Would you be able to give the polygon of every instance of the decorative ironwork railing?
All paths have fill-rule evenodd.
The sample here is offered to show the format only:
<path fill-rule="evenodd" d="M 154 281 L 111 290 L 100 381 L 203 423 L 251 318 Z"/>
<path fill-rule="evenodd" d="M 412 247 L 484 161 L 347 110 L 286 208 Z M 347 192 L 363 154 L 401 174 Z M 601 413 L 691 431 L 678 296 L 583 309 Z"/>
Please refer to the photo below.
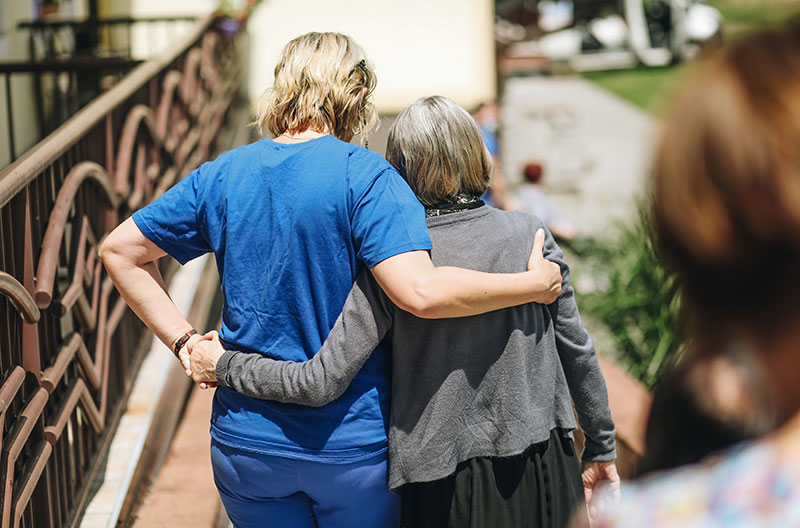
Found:
<path fill-rule="evenodd" d="M 153 57 L 160 49 L 154 45 L 185 26 L 197 21 L 197 17 L 189 15 L 170 16 L 144 17 L 117 17 L 74 19 L 51 19 L 20 22 L 18 28 L 29 32 L 29 58 L 36 61 L 67 56 L 112 56 L 133 58 L 134 29 L 141 28 L 142 50 L 146 58 Z"/>
<path fill-rule="evenodd" d="M 31 119 L 31 109 L 36 125 L 35 140 L 39 140 L 54 130 L 87 103 L 101 93 L 101 84 L 107 80 L 121 78 L 142 62 L 126 58 L 79 57 L 54 60 L 50 59 L 36 62 L 22 61 L 0 61 L 0 74 L 4 81 L 5 97 L 4 106 L 6 121 L 4 130 L 8 147 L 8 162 L 16 161 L 18 152 L 25 149 L 27 145 L 19 145 L 14 120 Z M 26 112 L 15 104 L 15 97 L 19 91 L 12 88 L 12 78 L 16 75 L 33 77 L 34 107 Z M 49 91 L 43 88 L 42 77 L 51 77 L 51 81 L 57 80 L 59 76 L 66 81 L 62 87 L 59 82 L 51 82 Z"/>
<path fill-rule="evenodd" d="M 164 191 L 211 155 L 225 131 L 230 108 L 238 94 L 236 40 L 218 35 L 210 17 L 202 21 L 166 55 L 144 63 L 0 173 L 0 423 L 0 527 L 56 527 L 72 525 L 82 507 L 110 436 L 123 408 L 130 385 L 151 336 L 119 297 L 97 256 L 98 243 L 122 219 Z"/>
<path fill-rule="evenodd" d="M 0 161 L 0 167 L 16 160 L 18 152 L 25 150 L 54 130 L 84 106 L 146 59 L 156 56 L 179 35 L 185 33 L 198 18 L 191 16 L 164 16 L 160 17 L 129 17 L 39 20 L 19 23 L 17 29 L 28 33 L 28 51 L 26 60 L 0 60 L 0 75 L 5 96 L 1 110 L 6 117 L 5 132 L 9 158 Z M 35 133 L 30 132 L 17 139 L 15 124 L 27 120 L 27 129 L 34 123 Z M 18 100 L 34 105 L 29 110 L 26 104 L 19 105 Z"/>

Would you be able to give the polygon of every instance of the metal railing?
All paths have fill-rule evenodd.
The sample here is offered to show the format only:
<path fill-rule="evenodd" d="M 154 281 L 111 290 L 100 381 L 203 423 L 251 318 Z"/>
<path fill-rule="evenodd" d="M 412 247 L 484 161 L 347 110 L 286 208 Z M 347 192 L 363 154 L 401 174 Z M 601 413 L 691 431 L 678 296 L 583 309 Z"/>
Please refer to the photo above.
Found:
<path fill-rule="evenodd" d="M 31 119 L 30 111 L 34 111 L 37 128 L 36 139 L 41 139 L 60 125 L 87 103 L 101 93 L 103 80 L 119 79 L 143 61 L 125 58 L 111 57 L 76 57 L 65 59 L 49 59 L 37 62 L 21 61 L 0 61 L 0 76 L 4 76 L 6 125 L 5 130 L 9 152 L 9 162 L 17 160 L 19 146 L 14 123 L 16 119 Z M 15 106 L 11 80 L 13 75 L 33 75 L 34 106 L 26 112 Z M 42 87 L 42 79 L 46 76 L 51 79 L 49 91 Z M 59 76 L 67 82 L 59 83 Z M 45 104 L 46 98 L 51 104 Z"/>
<path fill-rule="evenodd" d="M 23 22 L 18 24 L 18 29 L 28 33 L 28 60 L 12 60 L 0 61 L 0 73 L 5 91 L 4 107 L 7 123 L 2 131 L 6 132 L 10 163 L 17 159 L 18 149 L 26 149 L 33 144 L 20 145 L 13 123 L 35 116 L 36 142 L 48 134 L 76 112 L 119 80 L 136 66 L 162 49 L 166 42 L 174 39 L 174 35 L 198 19 L 191 16 L 167 16 L 163 17 L 128 17 L 76 19 L 59 19 Z M 15 104 L 15 96 L 21 91 L 31 92 L 33 96 L 31 108 L 21 108 Z M 28 79 L 23 88 L 12 89 L 12 77 Z M 143 49 L 134 55 L 134 30 L 138 31 L 138 41 Z M 28 100 L 31 94 L 26 93 L 24 99 Z"/>
<path fill-rule="evenodd" d="M 0 527 L 57 527 L 73 525 L 89 493 L 89 488 L 151 336 L 119 297 L 97 256 L 98 243 L 122 219 L 164 191 L 211 155 L 225 131 L 230 108 L 238 94 L 236 41 L 219 36 L 210 17 L 202 21 L 166 55 L 140 65 L 108 92 L 101 95 L 0 174 L 0 422 Z"/>
<path fill-rule="evenodd" d="M 142 17 L 117 17 L 74 19 L 52 19 L 22 22 L 18 24 L 18 28 L 29 32 L 30 52 L 30 60 L 38 60 L 63 56 L 87 55 L 96 56 L 121 56 L 133 58 L 133 30 L 138 27 L 144 30 L 142 37 L 145 55 L 149 57 L 159 51 L 151 44 L 162 39 L 183 25 L 197 22 L 197 17 L 189 15 L 176 15 L 174 16 Z"/>

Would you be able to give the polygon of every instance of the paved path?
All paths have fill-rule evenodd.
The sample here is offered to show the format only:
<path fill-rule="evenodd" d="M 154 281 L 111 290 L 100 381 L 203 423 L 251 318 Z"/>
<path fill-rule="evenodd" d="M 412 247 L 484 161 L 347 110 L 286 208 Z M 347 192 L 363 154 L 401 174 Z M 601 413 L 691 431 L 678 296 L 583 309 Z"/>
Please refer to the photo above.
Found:
<path fill-rule="evenodd" d="M 509 183 L 519 182 L 526 162 L 536 161 L 542 164 L 544 189 L 566 219 L 574 225 L 579 235 L 593 237 L 612 245 L 621 224 L 631 225 L 638 220 L 636 213 L 636 198 L 644 195 L 655 141 L 659 130 L 658 122 L 649 114 L 625 100 L 579 77 L 515 77 L 506 80 L 501 116 L 503 125 L 501 142 L 503 170 Z M 573 271 L 573 285 L 579 292 L 588 293 L 605 282 L 576 255 L 567 253 L 567 259 Z M 616 341 L 603 324 L 583 312 L 585 326 L 593 336 L 598 353 L 610 357 L 616 356 Z"/>
<path fill-rule="evenodd" d="M 164 465 L 146 495 L 137 511 L 133 528 L 170 528 L 174 527 L 219 528 L 230 525 L 223 511 L 213 479 L 210 458 L 209 421 L 213 396 L 213 391 L 194 388 L 186 408 L 183 418 L 174 438 Z"/>
<path fill-rule="evenodd" d="M 652 145 L 658 131 L 657 121 L 639 108 L 579 77 L 517 77 L 506 80 L 501 116 L 504 127 L 501 140 L 503 170 L 509 182 L 519 182 L 524 165 L 531 160 L 543 164 L 543 180 L 546 190 L 554 203 L 582 234 L 602 237 L 609 233 L 615 221 L 628 221 L 635 212 L 634 196 L 643 193 L 652 153 Z"/>

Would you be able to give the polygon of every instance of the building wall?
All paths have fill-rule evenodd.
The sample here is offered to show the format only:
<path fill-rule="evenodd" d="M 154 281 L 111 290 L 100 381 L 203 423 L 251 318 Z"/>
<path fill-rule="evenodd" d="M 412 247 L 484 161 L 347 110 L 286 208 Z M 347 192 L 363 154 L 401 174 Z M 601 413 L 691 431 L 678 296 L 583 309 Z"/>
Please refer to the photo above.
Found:
<path fill-rule="evenodd" d="M 378 75 L 375 101 L 381 114 L 395 114 L 418 97 L 436 94 L 446 95 L 467 108 L 496 97 L 496 69 L 494 53 L 493 0 L 264 0 L 254 12 L 248 26 L 250 46 L 245 85 L 247 97 L 253 102 L 272 82 L 272 71 L 281 49 L 290 39 L 310 31 L 337 31 L 351 35 L 364 48 Z M 99 0 L 100 16 L 204 15 L 215 8 L 218 0 Z M 0 0 L 0 59 L 27 57 L 27 33 L 11 31 L 19 20 L 35 18 L 38 4 L 36 0 Z M 14 76 L 12 84 L 18 156 L 33 144 L 37 134 L 31 76 Z M 133 56 L 145 58 L 161 52 L 191 24 L 133 28 Z M 58 16 L 86 16 L 86 0 L 63 0 Z M 0 127 L 6 124 L 5 86 L 0 78 Z M 0 169 L 9 163 L 8 142 L 0 139 Z M 3 129 L 0 138 L 5 138 L 7 132 Z"/>
<path fill-rule="evenodd" d="M 254 12 L 249 24 L 251 47 L 249 94 L 252 100 L 271 84 L 273 68 L 280 50 L 289 39 L 310 31 L 337 31 L 351 35 L 365 50 L 378 75 L 375 100 L 380 112 L 386 114 L 396 113 L 418 97 L 436 94 L 446 95 L 468 108 L 496 97 L 492 0 L 335 0 L 266 0 Z"/>
<path fill-rule="evenodd" d="M 353 36 L 365 50 L 377 72 L 379 80 L 375 100 L 381 113 L 394 114 L 420 96 L 436 94 L 447 95 L 468 108 L 496 97 L 492 0 L 325 0 L 264 0 L 254 12 L 249 23 L 250 51 L 247 96 L 253 101 L 272 83 L 272 71 L 281 49 L 290 39 L 310 31 L 339 31 Z M 135 16 L 181 14 L 202 14 L 212 10 L 218 2 L 211 0 L 101 0 L 101 10 L 103 15 L 131 14 Z M 135 50 L 144 55 L 144 45 L 153 45 L 143 31 L 135 35 Z M 156 45 L 164 47 L 169 39 L 159 38 Z"/>
<path fill-rule="evenodd" d="M 128 16 L 137 17 L 152 17 L 182 15 L 188 15 L 203 16 L 214 10 L 218 3 L 216 0 L 99 0 L 100 17 Z M 157 55 L 167 49 L 173 41 L 193 26 L 191 22 L 164 22 L 158 23 L 137 24 L 131 29 L 132 47 L 132 55 L 137 58 L 144 59 Z"/>

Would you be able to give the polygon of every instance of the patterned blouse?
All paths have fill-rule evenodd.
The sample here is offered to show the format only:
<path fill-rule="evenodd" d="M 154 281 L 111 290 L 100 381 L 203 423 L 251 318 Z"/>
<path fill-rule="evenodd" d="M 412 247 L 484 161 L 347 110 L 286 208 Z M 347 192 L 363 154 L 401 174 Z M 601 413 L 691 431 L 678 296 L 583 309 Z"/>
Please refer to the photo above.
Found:
<path fill-rule="evenodd" d="M 775 450 L 765 441 L 736 446 L 721 456 L 711 457 L 696 465 L 669 471 L 623 487 L 621 501 L 614 506 L 606 497 L 598 502 L 598 518 L 591 528 L 628 527 L 646 527 L 650 528 L 669 527 L 696 528 L 731 527 L 751 528 L 770 527 L 800 527 L 800 473 L 782 463 Z"/>

